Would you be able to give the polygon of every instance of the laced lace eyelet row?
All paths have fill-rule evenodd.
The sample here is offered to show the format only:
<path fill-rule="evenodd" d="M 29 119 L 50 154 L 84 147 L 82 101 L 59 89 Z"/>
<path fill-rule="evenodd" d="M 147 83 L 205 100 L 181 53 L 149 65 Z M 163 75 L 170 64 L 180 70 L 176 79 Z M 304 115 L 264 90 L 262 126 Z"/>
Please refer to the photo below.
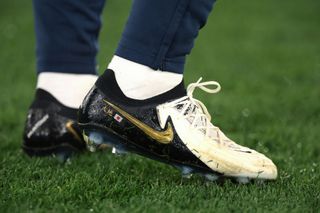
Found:
<path fill-rule="evenodd" d="M 200 78 L 197 82 L 189 84 L 187 88 L 187 95 L 181 98 L 176 100 L 169 105 L 172 107 L 177 107 L 182 105 L 183 106 L 179 114 L 179 118 L 192 119 L 191 127 L 196 129 L 205 131 L 205 137 L 208 137 L 208 133 L 210 129 L 214 129 L 217 135 L 215 139 L 221 142 L 221 139 L 219 133 L 219 128 L 211 124 L 211 116 L 208 111 L 205 105 L 200 101 L 194 98 L 193 97 L 193 93 L 196 88 L 198 88 L 206 92 L 212 94 L 217 93 L 222 89 L 219 83 L 215 81 L 201 82 L 202 78 Z M 209 86 L 215 86 L 214 88 L 210 88 Z M 200 122 L 198 122 L 199 120 L 200 118 Z"/>

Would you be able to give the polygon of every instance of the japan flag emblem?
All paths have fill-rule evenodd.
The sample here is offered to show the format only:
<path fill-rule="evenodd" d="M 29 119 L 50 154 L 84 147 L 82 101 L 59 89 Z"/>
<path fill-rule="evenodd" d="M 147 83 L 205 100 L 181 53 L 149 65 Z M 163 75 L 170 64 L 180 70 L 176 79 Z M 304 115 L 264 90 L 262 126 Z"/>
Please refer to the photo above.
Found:
<path fill-rule="evenodd" d="M 123 119 L 124 118 L 119 115 L 120 114 L 115 114 L 114 117 L 115 120 L 120 123 Z"/>

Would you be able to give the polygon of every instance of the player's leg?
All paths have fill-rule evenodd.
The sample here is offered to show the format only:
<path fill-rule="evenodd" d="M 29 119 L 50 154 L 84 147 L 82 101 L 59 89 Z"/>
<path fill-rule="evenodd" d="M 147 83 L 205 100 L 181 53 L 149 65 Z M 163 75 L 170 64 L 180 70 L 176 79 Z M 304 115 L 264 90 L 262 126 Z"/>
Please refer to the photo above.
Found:
<path fill-rule="evenodd" d="M 130 16 L 115 56 L 112 60 L 107 71 L 99 78 L 80 108 L 79 115 L 79 123 L 84 132 L 84 137 L 89 146 L 93 149 L 103 143 L 108 143 L 116 147 L 115 152 L 126 150 L 132 151 L 151 158 L 168 163 L 181 169 L 183 174 L 200 173 L 211 179 L 222 176 L 235 177 L 240 181 L 247 181 L 251 178 L 275 179 L 277 175 L 277 169 L 270 159 L 255 151 L 237 144 L 224 135 L 222 131 L 211 123 L 211 117 L 203 103 L 193 97 L 193 91 L 198 88 L 210 93 L 217 93 L 220 89 L 220 85 L 216 82 L 197 82 L 189 85 L 185 90 L 183 82 L 183 75 L 185 59 L 190 52 L 200 29 L 204 25 L 211 10 L 214 0 L 135 0 Z"/>
<path fill-rule="evenodd" d="M 23 138 L 23 148 L 29 155 L 48 155 L 61 152 L 69 152 L 73 150 L 81 150 L 85 148 L 78 128 L 76 123 L 77 109 L 86 94 L 97 79 L 96 66 L 96 57 L 98 46 L 97 39 L 101 24 L 100 17 L 104 4 L 104 0 L 57 0 L 53 1 L 49 0 L 33 0 L 34 10 L 36 39 L 37 77 L 37 85 L 35 98 L 29 110 Z"/>
<path fill-rule="evenodd" d="M 118 82 L 123 92 L 130 97 L 140 99 L 148 98 L 164 92 L 171 89 L 180 83 L 183 77 L 184 66 L 187 55 L 191 52 L 192 47 L 200 29 L 204 26 L 212 8 L 215 0 L 202 1 L 192 0 L 174 0 L 154 1 L 136 0 L 133 4 L 131 12 L 114 57 L 110 63 L 109 68 L 114 70 Z M 137 89 L 136 85 L 145 85 Z M 154 72 L 154 70 L 160 70 L 163 72 Z"/>

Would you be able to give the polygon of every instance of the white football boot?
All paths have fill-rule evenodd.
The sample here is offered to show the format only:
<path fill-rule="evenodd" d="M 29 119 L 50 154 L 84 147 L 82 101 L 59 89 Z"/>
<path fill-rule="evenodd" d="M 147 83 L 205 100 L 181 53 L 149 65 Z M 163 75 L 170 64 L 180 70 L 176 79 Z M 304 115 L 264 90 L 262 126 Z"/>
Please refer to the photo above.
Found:
<path fill-rule="evenodd" d="M 277 169 L 270 159 L 255 151 L 237 144 L 224 135 L 222 131 L 211 123 L 211 117 L 203 103 L 193 97 L 193 92 L 197 87 L 209 93 L 217 93 L 220 89 L 220 85 L 215 81 L 205 82 L 198 82 L 190 84 L 186 90 L 182 82 L 174 88 L 164 93 L 145 100 L 138 100 L 126 97 L 119 86 L 112 70 L 107 70 L 99 78 L 84 100 L 79 110 L 78 121 L 89 150 L 93 151 L 105 144 L 114 147 L 113 152 L 119 154 L 127 152 L 133 152 L 146 157 L 169 164 L 178 168 L 182 171 L 184 177 L 194 173 L 201 174 L 211 181 L 226 177 L 245 183 L 252 179 L 265 179 L 272 180 L 277 178 Z M 209 86 L 216 87 L 210 90 Z"/>

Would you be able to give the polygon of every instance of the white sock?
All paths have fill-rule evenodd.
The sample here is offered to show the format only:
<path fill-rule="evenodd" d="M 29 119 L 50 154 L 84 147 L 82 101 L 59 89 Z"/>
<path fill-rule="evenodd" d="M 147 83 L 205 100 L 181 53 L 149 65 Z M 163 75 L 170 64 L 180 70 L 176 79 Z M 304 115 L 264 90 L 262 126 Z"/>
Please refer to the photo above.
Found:
<path fill-rule="evenodd" d="M 81 104 L 85 96 L 91 88 L 95 82 L 98 76 L 89 74 L 71 74 L 67 73 L 47 72 L 43 72 L 38 75 L 37 84 L 37 88 L 41 88 L 41 89 L 45 90 L 51 94 L 60 102 L 64 105 L 68 107 L 74 108 L 78 108 Z"/>
<path fill-rule="evenodd" d="M 165 71 L 154 70 L 147 66 L 125 59 L 118 56 L 114 56 L 109 64 L 108 68 L 114 71 L 117 82 L 120 88 L 125 95 L 130 98 L 135 99 L 142 100 L 150 98 L 168 91 L 172 89 L 180 83 L 181 83 L 184 75 Z"/>

